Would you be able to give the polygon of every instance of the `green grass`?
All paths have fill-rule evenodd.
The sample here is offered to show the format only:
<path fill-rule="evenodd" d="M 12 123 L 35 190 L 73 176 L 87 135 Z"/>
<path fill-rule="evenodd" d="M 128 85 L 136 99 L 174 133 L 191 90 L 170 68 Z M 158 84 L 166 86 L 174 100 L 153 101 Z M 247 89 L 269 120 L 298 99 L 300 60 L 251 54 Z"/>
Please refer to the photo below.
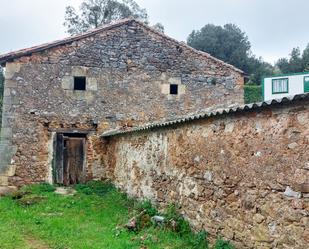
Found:
<path fill-rule="evenodd" d="M 257 85 L 253 85 L 249 84 L 244 86 L 244 92 L 245 104 L 250 103 L 263 101 L 262 90 L 261 86 Z"/>
<path fill-rule="evenodd" d="M 129 199 L 123 194 L 118 191 L 110 184 L 94 183 L 96 184 L 82 185 L 77 186 L 78 193 L 73 196 L 65 196 L 59 195 L 53 192 L 54 188 L 46 184 L 29 187 L 19 193 L 12 196 L 0 198 L 0 249 L 7 249 L 19 248 L 26 249 L 44 249 L 48 248 L 57 249 L 110 249 L 138 249 L 142 248 L 153 249 L 160 249 L 165 248 L 174 249 L 207 248 L 198 246 L 204 244 L 200 242 L 205 236 L 188 234 L 184 235 L 165 229 L 152 226 L 148 226 L 137 232 L 130 232 L 122 226 L 127 223 L 134 213 L 139 212 L 138 208 L 145 206 L 148 212 L 155 212 L 155 210 L 147 203 L 137 205 L 135 201 Z M 34 196 L 39 202 L 28 205 L 28 202 L 23 202 L 23 193 L 29 199 Z"/>

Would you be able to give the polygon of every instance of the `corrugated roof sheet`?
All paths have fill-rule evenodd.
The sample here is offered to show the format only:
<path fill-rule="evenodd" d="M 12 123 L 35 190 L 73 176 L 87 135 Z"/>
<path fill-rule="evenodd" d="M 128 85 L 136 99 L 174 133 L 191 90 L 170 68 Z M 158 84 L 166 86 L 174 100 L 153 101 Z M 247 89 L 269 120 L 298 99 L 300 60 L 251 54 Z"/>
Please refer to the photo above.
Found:
<path fill-rule="evenodd" d="M 301 100 L 305 100 L 305 99 L 309 100 L 309 93 L 304 93 L 306 94 L 302 94 L 286 97 L 279 99 L 275 99 L 267 101 L 248 104 L 214 110 L 215 111 L 202 112 L 198 114 L 184 116 L 170 121 L 153 123 L 147 124 L 143 126 L 108 131 L 100 135 L 103 137 L 108 137 L 117 135 L 122 134 L 136 132 L 140 131 L 147 130 L 154 128 L 164 127 L 187 122 L 195 120 L 204 119 L 210 117 L 241 112 L 251 110 L 258 109 L 269 106 L 274 106 L 288 104 Z"/>

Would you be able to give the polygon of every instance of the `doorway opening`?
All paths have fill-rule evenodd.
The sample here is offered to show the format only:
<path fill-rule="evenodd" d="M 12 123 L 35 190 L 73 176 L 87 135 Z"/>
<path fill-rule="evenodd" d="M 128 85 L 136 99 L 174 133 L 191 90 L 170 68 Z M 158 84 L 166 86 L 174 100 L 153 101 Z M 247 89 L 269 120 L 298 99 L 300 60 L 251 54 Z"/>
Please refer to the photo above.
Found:
<path fill-rule="evenodd" d="M 57 133 L 55 137 L 54 144 L 54 154 L 53 173 L 53 177 L 54 183 L 66 186 L 73 185 L 81 183 L 85 183 L 86 177 L 86 139 L 87 135 L 79 133 Z"/>

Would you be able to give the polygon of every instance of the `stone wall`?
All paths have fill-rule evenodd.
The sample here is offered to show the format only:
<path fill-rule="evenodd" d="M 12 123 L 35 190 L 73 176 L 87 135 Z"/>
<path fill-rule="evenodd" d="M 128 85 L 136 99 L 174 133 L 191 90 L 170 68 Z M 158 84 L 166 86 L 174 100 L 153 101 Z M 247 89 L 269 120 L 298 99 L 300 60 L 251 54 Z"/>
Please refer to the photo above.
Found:
<path fill-rule="evenodd" d="M 88 135 L 88 149 L 87 158 L 89 178 L 100 178 L 102 174 L 100 154 L 95 150 L 101 147 L 97 134 L 105 130 L 130 127 L 144 123 L 175 118 L 182 115 L 208 108 L 213 108 L 243 103 L 243 76 L 238 70 L 209 56 L 202 55 L 184 45 L 155 32 L 135 21 L 130 21 L 111 29 L 59 46 L 30 54 L 6 63 L 2 137 L 0 148 L 1 163 L 0 170 L 4 174 L 0 184 L 21 185 L 50 179 L 52 150 L 50 146 L 53 132 L 72 130 L 90 131 Z M 74 76 L 87 76 L 87 91 L 74 91 L 72 84 Z M 170 84 L 179 85 L 179 95 L 171 95 L 167 90 Z M 7 165 L 11 165 L 9 176 L 7 172 Z"/>
<path fill-rule="evenodd" d="M 105 139 L 105 147 L 102 151 L 105 155 L 106 178 L 113 179 L 116 185 L 131 196 L 149 199 L 163 207 L 170 203 L 178 202 L 184 215 L 196 229 L 204 229 L 214 237 L 220 234 L 225 238 L 233 241 L 237 248 L 283 248 L 304 249 L 309 242 L 309 98 L 307 100 L 297 101 L 286 105 L 265 107 L 232 114 L 222 115 L 151 130 L 116 135 Z"/>

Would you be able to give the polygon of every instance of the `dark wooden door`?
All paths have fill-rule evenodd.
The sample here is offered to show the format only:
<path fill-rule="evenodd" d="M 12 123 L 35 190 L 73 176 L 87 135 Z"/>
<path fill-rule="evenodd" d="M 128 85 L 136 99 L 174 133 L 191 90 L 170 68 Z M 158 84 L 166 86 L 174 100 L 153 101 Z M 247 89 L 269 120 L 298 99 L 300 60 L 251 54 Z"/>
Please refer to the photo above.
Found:
<path fill-rule="evenodd" d="M 74 184 L 83 183 L 85 182 L 84 157 L 85 153 L 85 139 L 83 138 L 76 138 L 70 137 L 65 139 L 65 145 L 66 145 L 64 149 L 64 163 L 63 170 L 64 168 L 63 180 L 63 184 L 66 185 L 70 185 Z"/>
<path fill-rule="evenodd" d="M 69 136 L 65 134 L 58 134 L 55 136 L 54 147 L 55 149 L 53 169 L 54 181 L 57 184 L 66 185 L 64 186 L 72 185 L 80 183 L 84 183 L 86 178 L 85 167 L 86 137 L 75 137 Z"/>

